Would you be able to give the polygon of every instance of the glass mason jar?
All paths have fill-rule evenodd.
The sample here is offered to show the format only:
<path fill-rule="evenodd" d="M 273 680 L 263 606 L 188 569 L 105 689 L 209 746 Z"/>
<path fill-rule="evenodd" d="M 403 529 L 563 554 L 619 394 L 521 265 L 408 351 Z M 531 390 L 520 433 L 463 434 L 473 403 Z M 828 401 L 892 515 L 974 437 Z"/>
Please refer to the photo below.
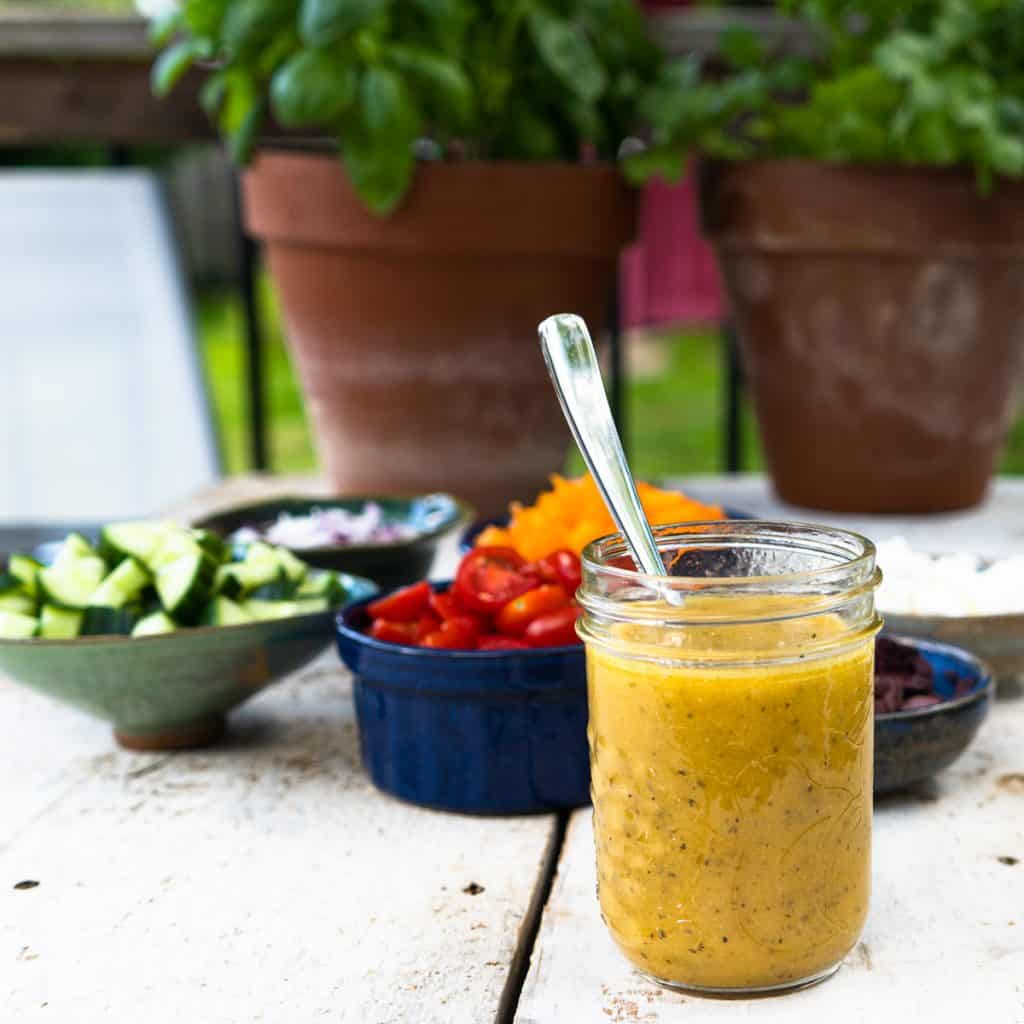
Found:
<path fill-rule="evenodd" d="M 832 974 L 860 936 L 869 903 L 873 762 L 873 640 L 881 625 L 873 598 L 880 576 L 872 543 L 853 533 L 811 526 L 750 521 L 679 524 L 654 530 L 671 579 L 639 574 L 618 535 L 593 542 L 584 552 L 579 631 L 586 645 L 595 841 L 601 914 L 622 952 L 639 970 L 663 985 L 715 993 L 753 993 L 806 986 Z"/>

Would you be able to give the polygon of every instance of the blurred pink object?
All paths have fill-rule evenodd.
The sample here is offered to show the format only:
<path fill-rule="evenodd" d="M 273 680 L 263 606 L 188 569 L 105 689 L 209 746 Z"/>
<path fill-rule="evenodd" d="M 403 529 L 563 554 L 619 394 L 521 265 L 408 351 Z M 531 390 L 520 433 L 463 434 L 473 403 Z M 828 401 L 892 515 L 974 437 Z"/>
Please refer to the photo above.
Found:
<path fill-rule="evenodd" d="M 691 174 L 677 185 L 655 182 L 646 187 L 641 206 L 638 241 L 624 251 L 620 269 L 620 289 L 622 324 L 624 328 L 684 325 L 718 325 L 723 317 L 723 301 L 716 264 L 711 247 L 700 237 L 694 184 Z"/>

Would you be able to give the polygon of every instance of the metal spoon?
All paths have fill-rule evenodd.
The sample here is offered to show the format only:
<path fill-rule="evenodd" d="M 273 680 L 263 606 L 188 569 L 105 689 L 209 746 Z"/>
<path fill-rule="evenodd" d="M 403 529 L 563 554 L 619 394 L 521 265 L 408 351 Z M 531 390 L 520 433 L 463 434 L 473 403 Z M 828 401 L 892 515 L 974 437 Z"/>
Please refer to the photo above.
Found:
<path fill-rule="evenodd" d="M 625 538 L 636 564 L 647 574 L 668 576 L 640 501 L 609 406 L 592 340 L 584 320 L 573 314 L 559 314 L 545 319 L 538 328 L 545 361 L 564 414 L 581 453 L 619 530 Z"/>

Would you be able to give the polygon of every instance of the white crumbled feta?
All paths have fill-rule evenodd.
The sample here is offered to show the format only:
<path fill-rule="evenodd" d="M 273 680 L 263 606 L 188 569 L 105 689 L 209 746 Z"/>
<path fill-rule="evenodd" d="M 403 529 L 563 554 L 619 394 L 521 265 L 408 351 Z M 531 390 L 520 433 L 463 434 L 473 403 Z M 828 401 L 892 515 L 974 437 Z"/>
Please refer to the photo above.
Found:
<path fill-rule="evenodd" d="M 905 538 L 898 537 L 878 544 L 878 562 L 884 578 L 877 595 L 877 605 L 882 613 L 946 616 L 968 616 L 1024 613 L 1024 555 L 1017 555 L 987 563 L 975 555 L 964 553 L 937 555 L 913 550 Z"/>

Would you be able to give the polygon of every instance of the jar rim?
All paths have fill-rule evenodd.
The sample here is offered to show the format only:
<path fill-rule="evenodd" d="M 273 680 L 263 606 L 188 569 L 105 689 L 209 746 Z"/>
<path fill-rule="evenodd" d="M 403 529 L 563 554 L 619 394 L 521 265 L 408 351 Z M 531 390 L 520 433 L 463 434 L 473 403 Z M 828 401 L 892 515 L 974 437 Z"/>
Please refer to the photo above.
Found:
<path fill-rule="evenodd" d="M 662 525 L 651 528 L 659 551 L 670 548 L 671 541 L 679 537 L 694 538 L 697 546 L 754 546 L 749 544 L 735 544 L 737 540 L 769 542 L 794 549 L 823 555 L 821 567 L 759 575 L 687 576 L 674 574 L 661 576 L 612 564 L 611 560 L 631 555 L 622 533 L 609 534 L 588 543 L 581 555 L 584 575 L 591 573 L 657 589 L 666 587 L 689 589 L 697 586 L 730 589 L 768 588 L 835 583 L 839 577 L 849 582 L 870 580 L 877 572 L 875 544 L 866 537 L 853 531 L 803 522 L 747 519 L 741 520 L 703 520 Z"/>

